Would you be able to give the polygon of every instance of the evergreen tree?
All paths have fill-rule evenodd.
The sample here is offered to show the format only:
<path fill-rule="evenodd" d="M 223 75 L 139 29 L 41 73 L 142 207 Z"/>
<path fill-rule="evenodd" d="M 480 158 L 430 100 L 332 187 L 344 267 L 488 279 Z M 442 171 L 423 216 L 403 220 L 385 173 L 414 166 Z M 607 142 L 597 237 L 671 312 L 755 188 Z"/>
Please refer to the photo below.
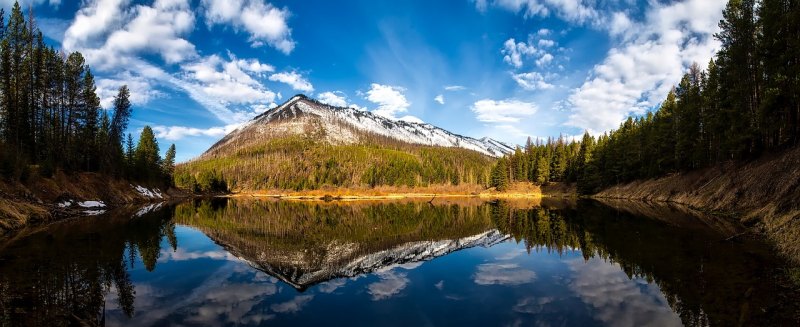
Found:
<path fill-rule="evenodd" d="M 168 176 L 171 181 L 174 173 L 175 166 L 175 162 L 176 150 L 175 144 L 172 144 L 168 149 L 165 155 L 164 159 L 162 163 L 162 170 L 165 176 Z"/>
<path fill-rule="evenodd" d="M 161 162 L 159 146 L 151 127 L 145 126 L 142 131 L 139 141 L 134 152 L 135 170 L 135 178 L 139 179 L 139 180 L 151 182 L 156 181 L 162 177 L 161 170 Z"/>
<path fill-rule="evenodd" d="M 498 160 L 497 164 L 493 168 L 491 176 L 491 186 L 495 187 L 499 191 L 504 191 L 508 189 L 509 183 L 508 173 L 509 171 L 507 163 L 507 158 L 504 157 Z"/>

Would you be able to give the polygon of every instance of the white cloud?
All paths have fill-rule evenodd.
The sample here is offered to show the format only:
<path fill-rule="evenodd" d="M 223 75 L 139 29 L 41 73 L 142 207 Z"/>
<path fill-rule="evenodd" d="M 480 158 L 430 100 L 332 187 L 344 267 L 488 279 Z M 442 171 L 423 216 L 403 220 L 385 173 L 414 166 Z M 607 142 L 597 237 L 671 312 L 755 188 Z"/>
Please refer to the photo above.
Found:
<path fill-rule="evenodd" d="M 340 91 L 336 91 L 330 92 L 323 92 L 318 95 L 318 98 L 320 102 L 339 107 L 347 107 L 347 100 L 344 94 Z"/>
<path fill-rule="evenodd" d="M 612 48 L 603 62 L 593 68 L 590 76 L 580 87 L 575 89 L 568 99 L 572 112 L 566 124 L 595 132 L 600 132 L 615 128 L 631 113 L 639 114 L 656 105 L 665 97 L 671 87 L 678 82 L 686 68 L 694 62 L 707 63 L 719 46 L 712 36 L 718 29 L 718 24 L 726 1 L 690 0 L 667 4 L 656 4 L 647 11 L 643 22 L 631 23 L 627 17 L 615 17 L 612 32 L 618 34 L 620 44 Z"/>
<path fill-rule="evenodd" d="M 228 51 L 228 55 L 231 59 L 231 63 L 236 65 L 241 70 L 257 74 L 260 76 L 265 73 L 270 73 L 275 71 L 275 68 L 271 65 L 265 63 L 261 63 L 258 59 L 238 59 L 232 52 Z"/>
<path fill-rule="evenodd" d="M 533 271 L 521 268 L 516 264 L 482 264 L 477 267 L 477 271 L 473 276 L 475 284 L 484 285 L 518 285 L 530 283 L 534 281 L 537 275 Z"/>
<path fill-rule="evenodd" d="M 545 53 L 545 54 L 540 57 L 540 58 L 536 60 L 536 64 L 538 67 L 542 67 L 552 62 L 554 58 L 550 53 Z"/>
<path fill-rule="evenodd" d="M 80 51 L 85 55 L 87 63 L 98 73 L 98 93 L 104 106 L 108 107 L 119 86 L 126 83 L 131 90 L 132 103 L 141 105 L 164 95 L 158 87 L 166 87 L 182 91 L 226 124 L 235 124 L 248 120 L 264 106 L 274 101 L 277 95 L 263 85 L 267 73 L 274 72 L 274 67 L 255 59 L 240 59 L 228 51 L 229 61 L 216 55 L 201 57 L 195 50 L 195 46 L 183 37 L 195 29 L 195 16 L 188 0 L 156 0 L 150 5 L 134 5 L 128 0 L 86 0 L 64 33 L 63 44 L 65 51 Z M 178 63 L 178 72 L 169 74 L 157 64 L 148 62 L 148 55 L 160 56 L 165 63 Z"/>
<path fill-rule="evenodd" d="M 522 68 L 525 64 L 525 59 L 531 57 L 535 57 L 535 61 L 536 66 L 541 68 L 550 65 L 557 58 L 545 48 L 552 48 L 558 44 L 554 41 L 549 39 L 539 39 L 537 42 L 537 35 L 529 34 L 527 42 L 517 42 L 514 38 L 509 39 L 505 42 L 501 51 L 504 61 L 516 69 Z M 538 48 L 533 45 L 538 43 Z"/>
<path fill-rule="evenodd" d="M 445 102 L 444 98 L 442 94 L 438 94 L 434 99 L 434 101 L 444 106 Z"/>
<path fill-rule="evenodd" d="M 218 127 L 213 127 L 205 129 L 181 126 L 165 126 L 157 125 L 152 128 L 155 133 L 157 138 L 174 141 L 182 139 L 186 137 L 206 136 L 211 137 L 221 137 L 228 134 L 240 126 L 242 124 L 232 124 L 224 126 Z"/>
<path fill-rule="evenodd" d="M 113 109 L 113 100 L 121 86 L 127 85 L 130 91 L 130 99 L 133 105 L 139 105 L 145 104 L 154 99 L 167 96 L 164 93 L 152 87 L 148 80 L 142 76 L 134 75 L 127 71 L 124 71 L 112 77 L 98 79 L 96 85 L 96 92 L 101 100 L 101 106 L 106 109 Z"/>
<path fill-rule="evenodd" d="M 555 45 L 555 41 L 547 39 L 541 39 L 538 41 L 538 45 L 541 47 L 551 47 Z"/>
<path fill-rule="evenodd" d="M 62 45 L 65 49 L 74 49 L 79 48 L 87 41 L 106 32 L 110 25 L 118 23 L 121 19 L 121 15 L 123 11 L 123 7 L 129 3 L 129 0 L 96 0 L 78 10 L 74 20 L 65 33 Z"/>
<path fill-rule="evenodd" d="M 397 114 L 408 112 L 407 111 L 410 104 L 404 95 L 405 89 L 401 87 L 372 83 L 369 91 L 366 92 L 366 100 L 374 103 L 378 105 L 377 109 L 373 110 L 373 113 L 388 118 L 397 120 Z"/>
<path fill-rule="evenodd" d="M 459 85 L 449 85 L 444 87 L 444 89 L 447 91 L 458 91 L 465 90 L 466 88 L 466 87 Z"/>
<path fill-rule="evenodd" d="M 584 3 L 594 4 L 594 2 L 579 0 L 495 0 L 491 5 L 516 13 L 522 12 L 525 18 L 540 17 L 547 17 L 553 14 L 566 21 L 579 24 L 587 23 L 596 26 L 601 26 L 605 18 L 599 11 L 592 7 L 588 6 Z M 485 11 L 486 5 L 485 3 L 482 10 L 476 3 L 476 8 L 480 11 Z"/>
<path fill-rule="evenodd" d="M 529 73 L 512 74 L 513 79 L 522 87 L 527 90 L 540 90 L 551 89 L 555 86 L 547 82 L 545 76 L 538 72 L 527 72 Z"/>
<path fill-rule="evenodd" d="M 93 66 L 103 69 L 125 65 L 130 57 L 145 53 L 158 55 L 167 63 L 178 63 L 197 57 L 195 46 L 180 36 L 194 29 L 194 15 L 187 0 L 156 0 L 152 6 L 136 5 L 124 11 L 123 6 L 127 5 L 127 1 L 115 0 L 98 0 L 79 10 L 73 23 L 65 33 L 63 44 L 66 51 L 81 51 Z"/>
<path fill-rule="evenodd" d="M 523 64 L 522 60 L 524 56 L 528 56 L 536 54 L 537 52 L 536 48 L 523 42 L 517 43 L 513 37 L 504 42 L 504 48 L 500 51 L 504 55 L 503 60 L 507 63 L 511 65 L 516 68 L 521 68 Z"/>
<path fill-rule="evenodd" d="M 231 24 L 234 28 L 246 30 L 250 35 L 249 40 L 254 47 L 258 47 L 265 42 L 287 55 L 293 51 L 295 44 L 291 36 L 291 30 L 288 26 L 287 20 L 291 15 L 287 9 L 280 9 L 262 0 L 201 0 L 205 11 L 206 22 L 209 27 L 218 24 Z"/>
<path fill-rule="evenodd" d="M 477 116 L 475 117 L 480 121 L 494 123 L 512 123 L 517 122 L 522 118 L 531 116 L 536 113 L 537 109 L 535 104 L 512 99 L 502 100 L 496 100 L 484 99 L 474 103 L 471 109 Z"/>
<path fill-rule="evenodd" d="M 266 103 L 274 101 L 276 94 L 265 88 L 263 84 L 244 71 L 242 67 L 249 69 L 255 68 L 247 65 L 242 66 L 240 60 L 227 61 L 216 55 L 213 55 L 183 66 L 186 79 L 197 84 L 196 89 L 211 98 L 224 104 L 231 103 L 235 104 L 254 103 Z"/>
<path fill-rule="evenodd" d="M 551 30 L 544 28 L 541 29 L 537 31 L 537 35 L 542 36 L 547 36 L 551 34 L 552 32 Z"/>
<path fill-rule="evenodd" d="M 308 81 L 301 75 L 294 71 L 289 72 L 284 72 L 273 74 L 269 77 L 269 80 L 284 83 L 291 86 L 295 90 L 306 92 L 313 92 L 314 89 L 312 84 Z"/>

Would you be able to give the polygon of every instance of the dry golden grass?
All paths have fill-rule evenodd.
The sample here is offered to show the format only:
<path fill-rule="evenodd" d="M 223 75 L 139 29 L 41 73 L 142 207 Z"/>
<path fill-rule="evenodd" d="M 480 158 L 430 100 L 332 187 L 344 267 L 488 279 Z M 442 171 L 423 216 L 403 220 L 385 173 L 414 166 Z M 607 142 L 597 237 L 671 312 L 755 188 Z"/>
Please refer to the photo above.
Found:
<path fill-rule="evenodd" d="M 452 185 L 434 185 L 423 187 L 401 187 L 381 186 L 374 188 L 325 188 L 317 190 L 297 191 L 278 190 L 244 191 L 232 193 L 231 197 L 273 197 L 287 199 L 326 199 L 349 200 L 389 199 L 422 198 L 426 199 L 435 198 L 464 198 L 468 197 L 485 198 L 540 198 L 542 195 L 539 187 L 529 183 L 515 183 L 506 191 L 500 192 L 493 189 L 486 189 L 479 185 L 470 184 Z"/>

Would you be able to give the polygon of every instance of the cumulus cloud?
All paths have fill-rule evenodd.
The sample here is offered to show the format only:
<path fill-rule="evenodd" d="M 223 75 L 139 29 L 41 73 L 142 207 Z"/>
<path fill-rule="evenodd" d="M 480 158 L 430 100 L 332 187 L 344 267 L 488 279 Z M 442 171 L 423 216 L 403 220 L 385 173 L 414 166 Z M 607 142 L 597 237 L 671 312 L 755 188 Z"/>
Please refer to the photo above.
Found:
<path fill-rule="evenodd" d="M 65 49 L 75 49 L 80 47 L 86 42 L 95 37 L 107 32 L 110 25 L 117 23 L 121 20 L 121 15 L 125 6 L 129 3 L 129 0 L 96 0 L 79 9 L 73 22 L 65 32 L 64 38 L 62 44 Z"/>
<path fill-rule="evenodd" d="M 434 99 L 434 101 L 444 106 L 445 102 L 444 98 L 442 94 L 438 94 Z"/>
<path fill-rule="evenodd" d="M 294 71 L 289 72 L 284 72 L 273 74 L 269 77 L 269 81 L 274 81 L 284 83 L 290 86 L 295 90 L 305 92 L 313 92 L 313 85 L 300 74 Z"/>
<path fill-rule="evenodd" d="M 240 123 L 252 117 L 256 112 L 257 107 L 274 101 L 276 94 L 265 87 L 262 82 L 266 74 L 274 71 L 274 67 L 255 59 L 240 59 L 228 52 L 229 61 L 217 55 L 200 56 L 192 43 L 183 38 L 195 28 L 195 16 L 188 0 L 157 0 L 150 5 L 133 4 L 128 0 L 91 0 L 83 3 L 76 16 L 64 33 L 63 45 L 66 51 L 81 51 L 92 68 L 101 73 L 98 83 L 98 92 L 104 107 L 108 107 L 119 86 L 127 83 L 132 92 L 132 103 L 144 104 L 151 100 L 166 95 L 158 89 L 164 86 L 182 91 L 227 124 Z M 178 63 L 178 73 L 169 73 L 146 59 L 148 54 L 159 56 L 164 63 Z M 196 134 L 198 131 L 181 131 L 180 134 Z"/>
<path fill-rule="evenodd" d="M 539 47 L 551 47 L 555 45 L 555 41 L 548 39 L 540 39 L 538 42 Z"/>
<path fill-rule="evenodd" d="M 366 92 L 366 100 L 367 100 L 378 105 L 376 109 L 371 112 L 381 116 L 397 120 L 397 116 L 398 114 L 407 112 L 409 106 L 411 105 L 404 95 L 405 89 L 401 87 L 372 83 L 369 91 Z"/>
<path fill-rule="evenodd" d="M 190 80 L 198 83 L 202 92 L 225 103 L 241 103 L 272 102 L 276 97 L 275 93 L 267 89 L 258 81 L 243 70 L 242 68 L 250 69 L 254 68 L 247 65 L 241 65 L 240 60 L 235 59 L 231 61 L 225 60 L 215 54 L 192 63 L 184 65 L 183 69 L 186 73 L 186 77 Z M 257 61 L 250 63 L 260 65 Z"/>
<path fill-rule="evenodd" d="M 538 109 L 534 103 L 520 101 L 515 99 L 499 100 L 483 99 L 474 103 L 471 109 L 477 116 L 475 117 L 480 121 L 494 123 L 512 123 L 517 122 L 522 118 L 531 116 L 535 114 Z"/>
<path fill-rule="evenodd" d="M 504 55 L 503 60 L 507 63 L 511 65 L 516 68 L 521 68 L 523 64 L 523 57 L 537 54 L 536 48 L 524 42 L 516 42 L 514 38 L 511 38 L 504 42 L 504 48 L 500 51 Z"/>
<path fill-rule="evenodd" d="M 194 28 L 194 15 L 187 0 L 156 0 L 151 6 L 139 5 L 126 9 L 127 1 L 121 0 L 96 0 L 78 12 L 73 23 L 65 33 L 63 44 L 66 51 L 81 51 L 94 67 L 107 68 L 126 64 L 125 60 L 134 55 L 145 53 L 159 55 L 166 63 L 177 63 L 197 57 L 195 46 L 181 36 Z M 110 28 L 120 26 L 121 28 L 113 30 Z"/>
<path fill-rule="evenodd" d="M 295 46 L 287 21 L 291 14 L 287 9 L 280 9 L 262 0 L 201 0 L 205 11 L 206 22 L 209 27 L 219 24 L 230 24 L 237 30 L 245 30 L 250 36 L 251 45 L 257 47 L 266 43 L 286 54 L 291 53 Z"/>
<path fill-rule="evenodd" d="M 616 33 L 620 43 L 609 51 L 606 58 L 592 69 L 590 77 L 569 96 L 568 103 L 572 109 L 567 125 L 596 132 L 600 132 L 615 128 L 630 114 L 639 114 L 656 105 L 665 97 L 671 87 L 679 81 L 685 68 L 694 62 L 707 63 L 720 44 L 711 36 L 719 30 L 717 25 L 726 1 L 689 0 L 666 4 L 656 3 L 647 12 L 643 22 L 631 22 L 629 17 L 614 15 L 611 32 Z"/>
<path fill-rule="evenodd" d="M 484 285 L 518 285 L 530 283 L 534 281 L 537 275 L 533 271 L 521 268 L 516 264 L 482 264 L 477 267 L 477 271 L 473 276 L 475 284 Z"/>

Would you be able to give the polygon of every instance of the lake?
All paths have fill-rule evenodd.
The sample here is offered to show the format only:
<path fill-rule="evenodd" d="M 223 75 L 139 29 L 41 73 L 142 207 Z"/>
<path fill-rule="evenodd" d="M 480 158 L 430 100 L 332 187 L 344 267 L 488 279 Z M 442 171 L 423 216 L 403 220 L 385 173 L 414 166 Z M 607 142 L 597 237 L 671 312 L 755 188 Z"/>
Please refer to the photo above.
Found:
<path fill-rule="evenodd" d="M 746 236 L 730 238 L 744 230 L 727 220 L 693 213 L 678 207 L 653 207 L 639 203 L 580 201 L 484 201 L 476 199 L 420 201 L 314 202 L 240 199 L 213 199 L 118 210 L 101 216 L 70 219 L 44 227 L 25 230 L 0 243 L 0 326 L 108 325 L 113 326 L 215 326 L 238 325 L 299 326 L 531 326 L 774 326 L 798 324 L 798 293 L 785 276 L 786 266 L 770 246 Z"/>

